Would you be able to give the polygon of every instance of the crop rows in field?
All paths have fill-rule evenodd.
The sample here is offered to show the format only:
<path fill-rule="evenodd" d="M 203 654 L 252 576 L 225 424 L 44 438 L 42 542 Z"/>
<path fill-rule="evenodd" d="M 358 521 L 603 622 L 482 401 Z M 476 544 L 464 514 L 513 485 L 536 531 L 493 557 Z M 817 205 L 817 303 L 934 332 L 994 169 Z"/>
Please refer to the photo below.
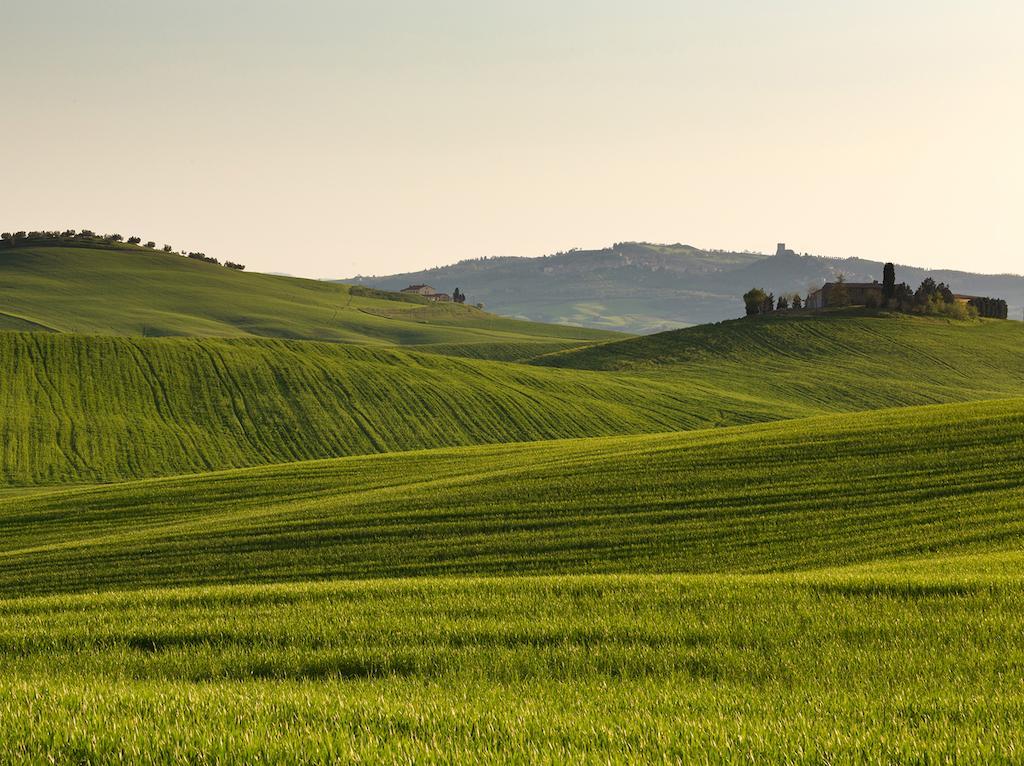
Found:
<path fill-rule="evenodd" d="M 727 381 L 730 390 L 783 401 L 801 401 L 808 405 L 856 409 L 984 399 L 1024 393 L 1024 325 L 1015 321 L 956 321 L 904 316 L 878 316 L 852 313 L 782 315 L 731 321 L 553 353 L 534 360 L 534 364 L 557 367 L 647 374 L 659 378 L 713 379 Z"/>
<path fill-rule="evenodd" d="M 1024 462 L 1024 399 L 840 415 L 708 431 L 414 452 L 313 462 L 0 498 L 0 592 L 8 594 L 181 584 L 434 575 L 618 572 L 768 572 L 837 566 L 937 553 L 998 551 L 1014 545 L 1024 529 L 1020 467 Z"/>
<path fill-rule="evenodd" d="M 326 457 L 432 447 L 658 431 L 753 421 L 805 413 L 801 407 L 731 395 L 699 382 L 642 380 L 361 347 L 258 339 L 155 339 L 0 333 L 0 479 L 5 485 L 110 480 Z"/>
<path fill-rule="evenodd" d="M 603 367 L 623 365 L 628 371 L 560 369 L 444 357 L 450 355 L 530 358 L 566 340 L 481 341 L 424 346 L 435 354 L 411 354 L 388 349 L 262 339 L 155 339 L 0 333 L 0 482 L 11 485 L 123 479 L 336 456 L 436 447 L 679 430 L 886 407 L 1018 396 L 1024 389 L 1024 346 L 1021 328 L 1009 322 L 953 323 L 908 318 L 834 317 L 827 320 L 805 319 L 736 323 L 720 327 L 713 337 L 703 329 L 599 347 L 592 351 L 541 356 L 541 362 L 561 365 L 604 354 Z M 643 356 L 625 357 L 620 349 L 643 349 Z"/>
<path fill-rule="evenodd" d="M 1013 583 L 923 576 L 909 580 L 822 574 L 745 577 L 616 576 L 416 580 L 149 591 L 53 598 L 0 600 L 0 757 L 3 761 L 301 763 L 353 760 L 400 762 L 595 762 L 682 761 L 690 763 L 954 762 L 1012 763 L 1024 744 L 1024 597 Z"/>

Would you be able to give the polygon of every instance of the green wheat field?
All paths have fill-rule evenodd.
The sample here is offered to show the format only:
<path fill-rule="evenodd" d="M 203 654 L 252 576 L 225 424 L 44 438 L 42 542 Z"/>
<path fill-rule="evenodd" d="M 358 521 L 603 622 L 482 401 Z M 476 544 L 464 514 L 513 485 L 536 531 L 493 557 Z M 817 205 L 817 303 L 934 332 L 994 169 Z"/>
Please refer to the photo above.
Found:
<path fill-rule="evenodd" d="M 502 319 L 477 308 L 426 304 L 346 286 L 245 273 L 142 249 L 25 248 L 0 253 L 0 570 L 0 762 L 65 764 L 590 763 L 1020 763 L 1024 758 L 1024 328 L 1018 322 L 927 318 L 855 310 L 752 318 L 641 337 Z"/>

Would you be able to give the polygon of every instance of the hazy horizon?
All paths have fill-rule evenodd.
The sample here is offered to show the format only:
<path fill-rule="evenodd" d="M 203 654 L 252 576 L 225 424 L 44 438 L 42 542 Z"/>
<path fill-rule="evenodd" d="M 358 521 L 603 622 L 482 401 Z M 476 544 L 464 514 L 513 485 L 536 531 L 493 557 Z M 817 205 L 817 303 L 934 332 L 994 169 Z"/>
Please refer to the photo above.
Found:
<path fill-rule="evenodd" d="M 428 6 L 401 0 L 376 3 L 183 0 L 172 7 L 154 2 L 43 0 L 6 7 L 0 74 L 10 105 L 0 148 L 7 181 L 0 209 L 0 229 L 90 228 L 133 235 L 245 263 L 253 270 L 326 278 L 413 271 L 481 256 L 535 256 L 575 247 L 600 249 L 617 241 L 686 242 L 699 247 L 770 252 L 779 240 L 801 252 L 988 273 L 1020 273 L 1024 150 L 1019 139 L 1024 52 L 1016 39 L 1024 21 L 1024 6 L 1002 0 L 835 4 L 790 0 L 761 5 L 735 0 L 711 4 L 661 0 L 496 4 L 441 0 Z"/>

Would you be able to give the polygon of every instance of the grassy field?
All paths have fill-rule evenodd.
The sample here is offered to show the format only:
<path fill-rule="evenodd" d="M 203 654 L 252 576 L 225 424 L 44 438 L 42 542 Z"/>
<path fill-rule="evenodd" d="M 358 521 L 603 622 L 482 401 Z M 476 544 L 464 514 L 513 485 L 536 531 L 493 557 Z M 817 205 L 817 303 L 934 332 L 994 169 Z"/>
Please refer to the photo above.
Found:
<path fill-rule="evenodd" d="M 111 480 L 326 457 L 434 447 L 660 431 L 749 422 L 803 414 L 812 411 L 790 403 L 762 401 L 745 394 L 733 395 L 701 381 L 652 382 L 643 379 L 402 352 L 385 348 L 262 339 L 153 339 L 42 334 L 0 333 L 0 483 L 8 485 Z"/>
<path fill-rule="evenodd" d="M 727 381 L 729 389 L 766 398 L 832 406 L 840 402 L 849 409 L 985 399 L 1024 391 L 1024 323 L 993 320 L 961 321 L 853 310 L 818 314 L 801 312 L 730 321 L 613 342 L 542 356 L 533 363 L 547 366 L 624 373 L 641 373 L 662 379 L 713 379 Z"/>
<path fill-rule="evenodd" d="M 388 454 L 0 497 L 0 595 L 120 588 L 403 576 L 598 573 L 761 573 L 818 569 L 939 554 L 984 553 L 1018 547 L 1024 525 L 1020 467 L 1024 462 L 1024 399 L 891 410 L 704 431 Z"/>
<path fill-rule="evenodd" d="M 846 414 L 706 431 L 387 454 L 0 497 L 0 760 L 43 763 L 610 762 L 751 763 L 1015 762 L 1024 742 L 1024 591 L 1020 588 L 1024 445 L 1024 398 Z"/>
<path fill-rule="evenodd" d="M 0 329 L 136 336 L 258 336 L 383 345 L 475 344 L 497 348 L 502 344 L 539 344 L 537 353 L 623 336 L 595 330 L 506 319 L 464 305 L 415 303 L 390 299 L 367 289 L 332 283 L 236 271 L 171 254 L 131 248 L 97 249 L 78 247 L 20 247 L 0 251 Z"/>
<path fill-rule="evenodd" d="M 417 580 L 173 590 L 0 601 L 0 652 L 5 670 L 0 685 L 0 758 L 7 762 L 130 763 L 523 762 L 847 763 L 1015 763 L 1024 744 L 1024 598 L 1018 585 L 997 579 L 812 574 L 744 577 L 630 576 Z"/>
<path fill-rule="evenodd" d="M 1010 322 L 959 322 L 850 313 L 769 317 L 632 339 L 500 319 L 472 309 L 404 302 L 343 286 L 234 272 L 178 257 L 118 250 L 15 248 L 0 255 L 0 329 L 0 368 L 0 762 L 213 764 L 365 762 L 1016 763 L 1024 749 L 1024 481 L 1024 327 Z"/>
<path fill-rule="evenodd" d="M 134 338 L 0 332 L 0 482 L 6 486 L 125 479 L 328 457 L 425 448 L 681 430 L 889 407 L 1012 397 L 1024 392 L 1024 326 L 1008 322 L 955 323 L 918 318 L 852 316 L 733 322 L 711 330 L 700 328 L 543 356 L 533 366 L 472 357 L 524 359 L 547 342 L 481 342 L 422 346 L 435 354 L 411 353 L 391 348 L 263 339 Z"/>

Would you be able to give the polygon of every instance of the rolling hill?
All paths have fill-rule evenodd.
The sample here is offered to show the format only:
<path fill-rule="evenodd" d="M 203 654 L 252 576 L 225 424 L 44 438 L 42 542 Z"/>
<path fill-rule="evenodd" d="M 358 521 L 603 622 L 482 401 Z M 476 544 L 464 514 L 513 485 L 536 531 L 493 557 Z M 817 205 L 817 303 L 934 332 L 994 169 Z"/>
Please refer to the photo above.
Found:
<path fill-rule="evenodd" d="M 136 338 L 0 332 L 0 476 L 5 485 L 116 480 L 307 459 L 438 447 L 691 429 L 886 407 L 1013 397 L 1024 391 L 1024 328 L 1015 322 L 952 322 L 913 317 L 843 315 L 768 317 L 633 339 L 544 356 L 530 365 L 447 357 L 380 347 L 250 338 Z"/>
<path fill-rule="evenodd" d="M 590 349 L 553 353 L 534 360 L 536 365 L 647 375 L 657 380 L 714 378 L 735 393 L 753 393 L 772 400 L 799 401 L 807 405 L 849 410 L 934 402 L 984 399 L 1024 392 L 1024 324 L 995 320 L 961 321 L 853 310 L 818 313 L 793 312 L 741 319 L 597 345 Z"/>
<path fill-rule="evenodd" d="M 356 276 L 343 281 L 392 291 L 414 283 L 458 285 L 475 301 L 482 301 L 496 313 L 537 321 L 575 324 L 641 334 L 734 318 L 743 314 L 742 294 L 756 285 L 776 293 L 806 292 L 841 273 L 851 281 L 881 280 L 884 262 L 865 258 L 840 259 L 805 255 L 771 255 L 703 250 L 685 244 L 663 245 L 630 242 L 601 250 L 575 251 L 536 258 L 512 257 L 475 259 L 423 271 L 389 276 Z M 989 275 L 897 265 L 898 280 L 917 286 L 927 275 L 951 285 L 956 292 L 1004 298 L 1010 305 L 1010 317 L 1019 318 L 1024 307 L 1024 277 L 1013 275 Z"/>
<path fill-rule="evenodd" d="M 1008 762 L 1024 748 L 1024 602 L 1021 583 L 1024 487 L 1024 327 L 1013 322 L 945 320 L 859 311 L 788 313 L 637 337 L 531 324 L 454 306 L 433 306 L 366 289 L 249 274 L 130 248 L 17 248 L 0 259 L 0 548 L 0 761 L 41 763 L 634 762 L 738 763 Z M 725 257 L 736 270 L 762 267 L 757 256 L 690 253 L 688 269 L 711 278 Z M 678 252 L 660 252 L 669 272 Z"/>
<path fill-rule="evenodd" d="M 102 481 L 325 457 L 433 447 L 659 431 L 788 417 L 808 412 L 802 406 L 729 393 L 705 382 L 671 381 L 659 384 L 643 379 L 404 352 L 388 348 L 265 339 L 136 338 L 0 332 L 0 484 Z"/>
<path fill-rule="evenodd" d="M 425 300 L 323 282 L 236 271 L 171 254 L 131 246 L 99 247 L 27 245 L 0 249 L 0 329 L 136 336 L 250 336 L 333 341 L 377 345 L 409 345 L 446 353 L 486 356 L 532 355 L 614 336 L 600 331 L 519 321 L 500 317 L 464 305 L 430 304 Z"/>
<path fill-rule="evenodd" d="M 0 498 L 0 594 L 17 594 L 216 583 L 411 576 L 600 573 L 752 573 L 818 569 L 939 554 L 1018 551 L 1024 523 L 1019 512 L 1024 496 L 1018 469 L 1024 460 L 1024 399 L 887 410 L 691 432 L 426 451 L 293 464 Z"/>

